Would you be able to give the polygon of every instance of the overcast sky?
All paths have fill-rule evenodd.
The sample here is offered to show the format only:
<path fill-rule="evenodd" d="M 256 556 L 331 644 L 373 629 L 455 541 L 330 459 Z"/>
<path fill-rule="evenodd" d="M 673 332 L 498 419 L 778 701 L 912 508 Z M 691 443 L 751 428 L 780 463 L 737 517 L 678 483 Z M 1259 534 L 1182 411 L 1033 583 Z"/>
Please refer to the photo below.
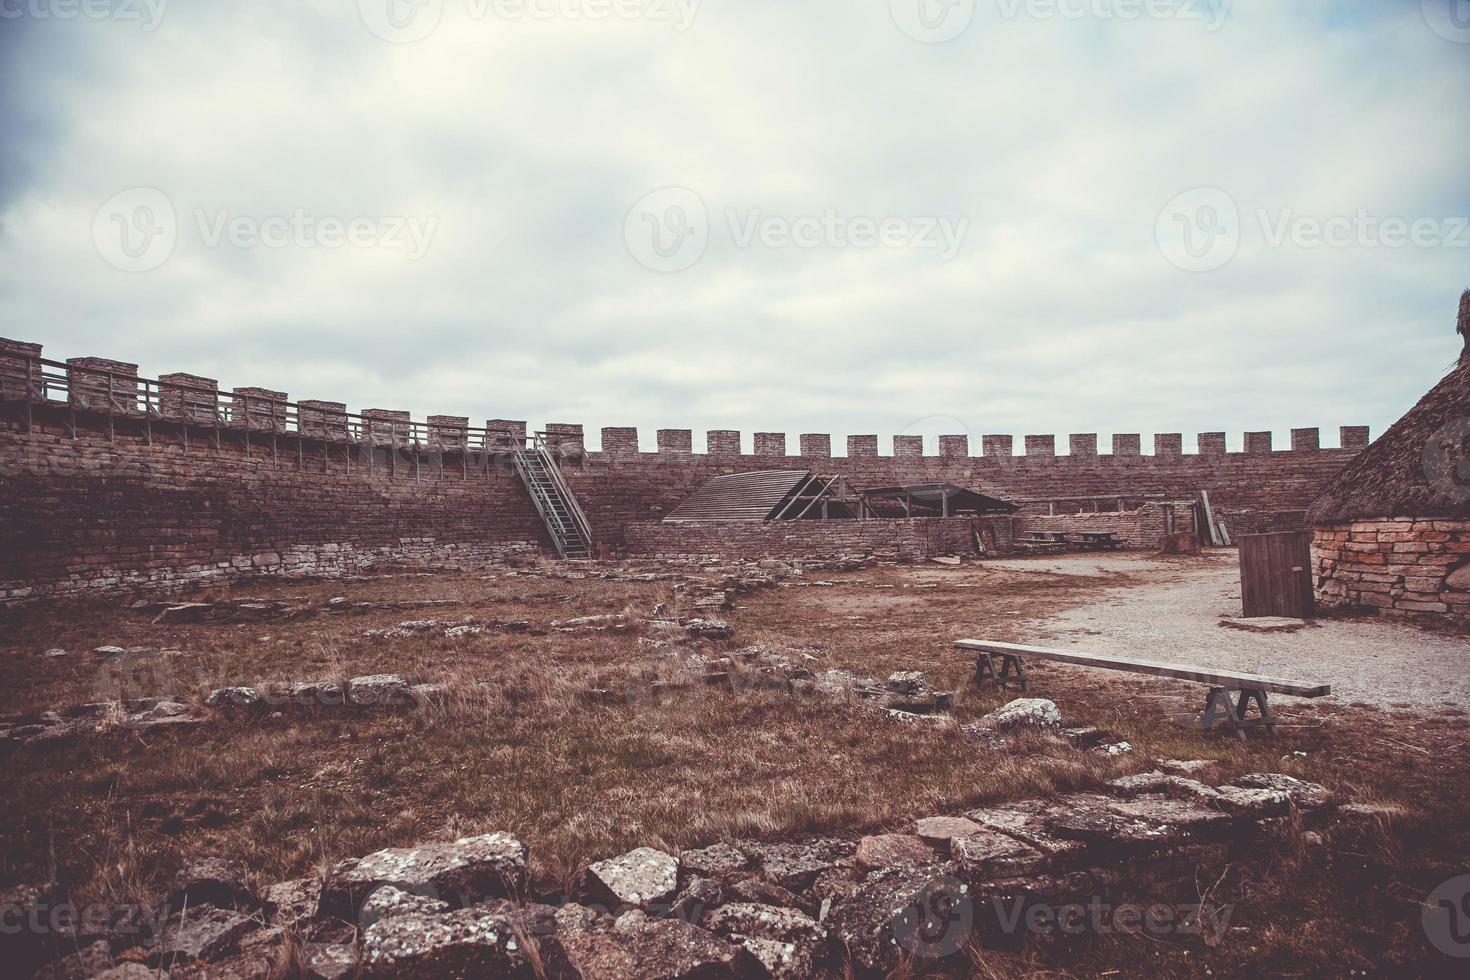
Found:
<path fill-rule="evenodd" d="M 1243 431 L 1320 425 L 1332 446 L 1340 424 L 1369 424 L 1378 435 L 1456 360 L 1455 304 L 1470 280 L 1470 4 L 1457 0 L 1284 3 L 1280 0 L 315 0 L 0 0 L 0 335 L 43 343 L 53 359 L 88 354 L 138 362 L 148 377 L 179 370 L 364 407 L 587 424 L 640 426 L 646 450 L 661 427 L 742 429 L 835 434 L 918 432 L 1041 433 L 1135 432 L 1228 430 L 1235 448 Z"/>

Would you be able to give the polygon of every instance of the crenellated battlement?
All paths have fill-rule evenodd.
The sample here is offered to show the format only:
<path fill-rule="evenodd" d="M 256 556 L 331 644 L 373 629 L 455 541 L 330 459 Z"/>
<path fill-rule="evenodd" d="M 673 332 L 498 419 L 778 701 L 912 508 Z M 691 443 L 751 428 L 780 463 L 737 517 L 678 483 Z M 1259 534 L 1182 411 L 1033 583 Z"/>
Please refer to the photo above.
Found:
<path fill-rule="evenodd" d="M 0 338 L 0 398 L 66 402 L 76 408 L 185 421 L 197 425 L 220 425 L 369 445 L 453 451 L 502 450 L 527 439 L 527 421 L 491 419 L 482 427 L 470 426 L 468 417 L 435 415 L 417 423 L 403 410 L 373 408 L 351 413 L 344 402 L 309 399 L 293 403 L 286 392 L 259 387 L 240 387 L 221 393 L 216 380 L 188 373 L 165 374 L 154 380 L 139 376 L 137 364 L 98 357 L 75 357 L 63 363 L 44 360 L 42 345 Z M 1021 453 L 1015 453 L 1016 438 L 1007 434 L 984 434 L 976 447 L 968 433 L 939 435 L 935 454 L 920 435 L 894 435 L 888 452 L 883 454 L 877 434 L 845 434 L 845 456 L 852 458 L 933 459 L 980 459 L 1023 465 L 1040 461 L 1094 462 L 1144 457 L 1141 433 L 1113 433 L 1110 450 L 1101 451 L 1097 433 L 1067 433 L 1065 454 L 1057 452 L 1058 434 L 1024 434 Z M 801 433 L 796 454 L 788 453 L 786 432 L 755 432 L 749 454 L 742 449 L 743 434 L 736 430 L 708 430 L 702 454 L 694 451 L 693 429 L 657 429 L 650 452 L 644 452 L 638 428 L 610 426 L 600 429 L 601 448 L 591 455 L 617 459 L 649 455 L 828 459 L 844 440 L 827 433 Z M 1245 432 L 1241 455 L 1324 452 L 1318 427 L 1292 428 L 1289 450 L 1274 446 L 1272 432 Z M 1227 433 L 1218 430 L 1197 433 L 1197 451 L 1185 454 L 1182 432 L 1153 434 L 1153 457 L 1227 456 Z M 584 425 L 552 422 L 544 427 L 550 443 L 567 456 L 586 452 Z M 1369 445 L 1367 426 L 1341 426 L 1338 434 L 1339 450 L 1358 450 Z"/>
<path fill-rule="evenodd" d="M 1344 426 L 1338 448 L 1324 448 L 1318 428 L 1292 429 L 1289 447 L 1276 447 L 1270 432 L 1242 433 L 1239 451 L 1228 451 L 1225 431 L 1202 432 L 1190 453 L 1180 432 L 1154 433 L 1149 454 L 1142 433 L 1116 433 L 1105 446 L 1096 433 L 898 435 L 759 432 L 708 430 L 699 448 L 693 429 L 602 427 L 599 449 L 590 450 L 582 423 L 549 423 L 533 431 L 526 421 L 432 414 L 421 420 L 391 406 L 351 410 L 343 400 L 293 399 L 287 391 L 252 385 L 223 390 L 215 379 L 186 372 L 144 377 L 134 363 L 91 357 L 46 361 L 40 345 L 0 340 L 0 494 L 6 501 L 0 528 L 0 604 L 34 595 L 115 589 L 122 583 L 204 581 L 274 569 L 338 569 L 341 554 L 372 562 L 409 554 L 460 554 L 505 546 L 534 547 L 545 532 L 530 498 L 510 467 L 511 450 L 535 440 L 561 457 L 565 479 L 584 508 L 600 546 L 617 555 L 631 528 L 660 520 L 697 488 L 719 475 L 765 469 L 805 469 L 842 476 L 858 487 L 941 482 L 973 487 L 1036 510 L 1093 509 L 1121 499 L 1193 500 L 1203 490 L 1234 532 L 1300 525 L 1309 502 L 1369 441 L 1366 427 Z M 34 525 L 52 528 L 54 535 L 26 534 Z"/>

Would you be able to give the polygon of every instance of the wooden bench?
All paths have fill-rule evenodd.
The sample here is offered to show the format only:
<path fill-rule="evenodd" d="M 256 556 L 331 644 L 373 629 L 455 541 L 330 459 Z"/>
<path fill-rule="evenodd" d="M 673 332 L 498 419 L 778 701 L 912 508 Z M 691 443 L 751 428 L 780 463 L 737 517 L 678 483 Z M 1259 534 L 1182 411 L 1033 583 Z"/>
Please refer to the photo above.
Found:
<path fill-rule="evenodd" d="M 956 648 L 975 653 L 977 658 L 975 678 L 977 685 L 991 679 L 998 689 L 1005 689 L 1014 679 L 1023 691 L 1029 691 L 1029 681 L 1022 662 L 1027 659 L 1048 661 L 1184 680 L 1211 686 L 1203 710 L 1196 720 L 1197 727 L 1208 730 L 1222 725 L 1231 729 L 1244 741 L 1247 728 L 1262 727 L 1275 735 L 1276 722 L 1268 707 L 1267 694 L 1274 693 L 1307 698 L 1323 697 L 1331 693 L 1331 686 L 1232 671 L 1208 669 L 1190 666 L 998 642 L 962 639 L 954 642 Z M 1252 702 L 1256 706 L 1258 717 L 1247 719 L 1246 714 Z M 997 672 L 994 661 L 1001 658 L 1001 670 Z"/>

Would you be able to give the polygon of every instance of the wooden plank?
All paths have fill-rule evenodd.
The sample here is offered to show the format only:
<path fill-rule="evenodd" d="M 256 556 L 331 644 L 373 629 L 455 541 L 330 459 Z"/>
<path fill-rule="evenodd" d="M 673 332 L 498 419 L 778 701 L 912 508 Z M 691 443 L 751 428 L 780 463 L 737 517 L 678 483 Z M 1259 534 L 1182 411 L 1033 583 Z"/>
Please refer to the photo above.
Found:
<path fill-rule="evenodd" d="M 1288 679 L 1185 665 L 1108 656 L 1077 651 L 1069 651 L 999 642 L 962 639 L 954 642 L 956 648 L 996 655 L 1010 655 L 1090 667 L 1172 678 L 1239 689 L 1251 689 L 1309 698 L 1321 697 L 1331 693 L 1331 684 L 1316 684 Z"/>

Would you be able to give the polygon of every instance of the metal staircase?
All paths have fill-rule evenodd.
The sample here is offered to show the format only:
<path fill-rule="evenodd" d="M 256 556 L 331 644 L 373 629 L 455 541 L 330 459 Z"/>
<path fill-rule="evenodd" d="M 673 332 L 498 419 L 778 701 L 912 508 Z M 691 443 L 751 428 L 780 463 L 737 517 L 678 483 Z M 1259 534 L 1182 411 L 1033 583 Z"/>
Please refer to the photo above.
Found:
<path fill-rule="evenodd" d="M 547 449 L 545 433 L 537 433 L 531 446 L 516 446 L 513 459 L 515 471 L 527 488 L 561 558 L 573 560 L 584 560 L 593 558 L 593 536 L 585 515 L 566 482 L 554 457 Z"/>

